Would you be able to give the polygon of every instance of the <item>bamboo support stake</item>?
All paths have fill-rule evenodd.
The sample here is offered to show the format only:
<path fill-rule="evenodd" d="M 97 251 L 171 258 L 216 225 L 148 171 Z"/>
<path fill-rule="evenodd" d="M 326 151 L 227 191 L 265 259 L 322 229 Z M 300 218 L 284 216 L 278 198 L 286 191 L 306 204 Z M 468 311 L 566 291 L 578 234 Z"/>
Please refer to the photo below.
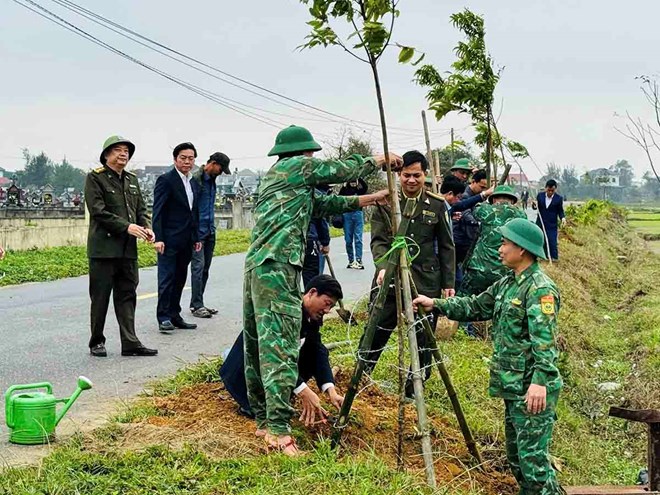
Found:
<path fill-rule="evenodd" d="M 477 460 L 478 464 L 482 464 L 482 459 L 476 443 L 470 429 L 459 401 L 457 394 L 445 365 L 432 329 L 426 314 L 422 308 L 418 308 L 418 312 L 424 329 L 427 345 L 431 349 L 433 357 L 436 363 L 439 373 L 444 384 L 469 452 Z M 416 298 L 418 294 L 411 275 L 409 279 L 411 287 L 412 298 Z"/>
<path fill-rule="evenodd" d="M 399 266 L 398 260 L 399 256 L 399 252 L 393 251 L 388 258 L 383 283 L 378 292 L 374 301 L 366 327 L 359 346 L 357 360 L 351 381 L 347 390 L 344 401 L 335 425 L 335 429 L 332 440 L 332 447 L 336 447 L 339 443 L 343 429 L 348 423 L 348 419 L 351 407 L 357 393 L 358 386 L 365 369 L 364 353 L 370 349 L 372 344 L 378 320 L 384 307 L 386 298 L 390 285 Z M 405 235 L 410 221 L 410 217 L 404 217 L 397 232 L 397 235 Z"/>
<path fill-rule="evenodd" d="M 402 249 L 400 253 L 400 264 L 404 309 L 408 327 L 408 337 L 412 378 L 418 423 L 418 431 L 421 436 L 422 454 L 424 462 L 427 482 L 432 488 L 436 487 L 432 449 L 426 406 L 424 399 L 423 379 L 421 374 L 416 332 L 415 317 L 412 304 L 411 275 L 409 267 L 408 253 Z M 405 212 L 409 214 L 413 201 L 408 198 Z"/>
<path fill-rule="evenodd" d="M 434 176 L 439 175 L 435 162 L 430 143 L 430 140 L 426 114 L 424 110 L 421 111 L 422 118 L 425 137 L 425 141 L 427 153 L 427 159 L 429 164 L 431 168 L 431 172 L 433 176 L 432 185 L 432 191 L 437 194 L 438 190 L 438 186 Z"/>

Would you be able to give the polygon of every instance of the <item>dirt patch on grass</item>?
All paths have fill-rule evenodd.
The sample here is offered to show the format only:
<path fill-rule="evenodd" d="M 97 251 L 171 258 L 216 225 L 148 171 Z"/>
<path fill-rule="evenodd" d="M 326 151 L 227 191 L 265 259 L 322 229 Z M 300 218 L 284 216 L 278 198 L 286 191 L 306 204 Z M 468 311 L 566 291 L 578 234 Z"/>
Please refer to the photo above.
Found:
<path fill-rule="evenodd" d="M 253 421 L 237 414 L 237 405 L 220 383 L 204 383 L 185 388 L 177 395 L 150 398 L 158 413 L 139 422 L 120 426 L 122 430 L 112 448 L 139 449 L 155 444 L 164 444 L 177 448 L 189 442 L 212 457 L 223 458 L 259 455 L 263 453 L 263 442 L 254 436 L 255 426 Z M 489 494 L 513 494 L 516 490 L 515 480 L 505 471 L 500 451 L 484 450 L 485 465 L 480 468 L 475 465 L 464 444 L 460 433 L 446 419 L 434 417 L 430 410 L 436 476 L 439 486 L 474 490 Z M 350 422 L 342 438 L 342 451 L 345 456 L 368 452 L 375 453 L 390 465 L 396 466 L 397 398 L 383 392 L 374 384 L 364 389 L 355 400 Z M 410 404 L 406 406 L 406 426 L 404 448 L 407 469 L 423 478 L 423 461 L 416 429 L 416 416 L 414 405 Z M 311 429 L 305 428 L 295 419 L 293 424 L 301 449 L 311 449 L 318 440 L 331 437 L 332 431 L 330 425 L 319 425 Z M 346 390 L 349 375 L 341 370 L 336 379 L 342 390 Z"/>

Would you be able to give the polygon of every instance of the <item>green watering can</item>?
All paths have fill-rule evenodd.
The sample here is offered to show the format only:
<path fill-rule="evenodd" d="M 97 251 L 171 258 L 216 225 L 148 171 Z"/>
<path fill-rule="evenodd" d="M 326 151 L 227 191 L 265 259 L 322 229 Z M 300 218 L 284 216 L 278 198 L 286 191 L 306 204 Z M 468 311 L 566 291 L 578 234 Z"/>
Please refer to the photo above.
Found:
<path fill-rule="evenodd" d="M 55 437 L 55 428 L 72 405 L 83 391 L 92 388 L 93 384 L 87 377 L 79 376 L 77 383 L 77 389 L 69 398 L 57 399 L 52 395 L 52 385 L 47 382 L 12 386 L 5 392 L 5 414 L 7 427 L 11 429 L 10 442 L 17 444 L 32 445 L 48 443 L 53 441 Z M 18 391 L 36 390 L 45 388 L 46 392 L 35 392 L 14 394 Z M 63 407 L 58 414 L 56 408 L 58 403 L 64 403 Z"/>

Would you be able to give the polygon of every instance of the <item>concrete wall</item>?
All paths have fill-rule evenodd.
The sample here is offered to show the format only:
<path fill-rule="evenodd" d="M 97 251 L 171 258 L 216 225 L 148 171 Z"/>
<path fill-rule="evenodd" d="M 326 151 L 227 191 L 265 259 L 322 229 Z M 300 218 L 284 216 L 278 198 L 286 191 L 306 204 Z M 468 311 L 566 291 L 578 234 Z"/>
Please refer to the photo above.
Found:
<path fill-rule="evenodd" d="M 76 218 L 40 218 L 27 219 L 18 218 L 8 219 L 4 218 L 0 219 L 0 243 L 5 249 L 20 250 L 71 245 L 85 245 L 87 236 L 87 224 L 84 217 Z"/>
<path fill-rule="evenodd" d="M 15 209 L 6 215 L 0 214 L 0 245 L 6 249 L 17 250 L 37 249 L 70 245 L 83 246 L 87 243 L 88 222 L 84 212 L 78 211 L 72 216 L 50 210 L 42 217 L 35 216 L 36 210 L 29 210 Z M 254 227 L 253 210 L 253 204 L 245 204 L 239 201 L 234 201 L 229 208 L 216 211 L 216 226 L 220 229 L 250 229 Z"/>

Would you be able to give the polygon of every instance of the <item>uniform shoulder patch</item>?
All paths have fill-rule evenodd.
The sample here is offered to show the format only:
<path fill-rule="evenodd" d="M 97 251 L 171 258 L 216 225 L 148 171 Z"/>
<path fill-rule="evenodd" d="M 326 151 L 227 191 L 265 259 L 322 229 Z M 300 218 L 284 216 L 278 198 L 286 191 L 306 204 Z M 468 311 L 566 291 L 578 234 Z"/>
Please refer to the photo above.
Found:
<path fill-rule="evenodd" d="M 96 173 L 103 173 L 105 169 L 105 168 L 106 167 L 103 166 L 99 167 L 93 170 Z"/>
<path fill-rule="evenodd" d="M 444 197 L 443 197 L 440 195 L 431 191 L 426 191 L 426 195 L 437 200 L 439 200 L 443 202 L 445 201 Z"/>
<path fill-rule="evenodd" d="M 542 313 L 548 315 L 553 315 L 555 312 L 555 302 L 553 294 L 543 295 L 540 299 Z"/>

